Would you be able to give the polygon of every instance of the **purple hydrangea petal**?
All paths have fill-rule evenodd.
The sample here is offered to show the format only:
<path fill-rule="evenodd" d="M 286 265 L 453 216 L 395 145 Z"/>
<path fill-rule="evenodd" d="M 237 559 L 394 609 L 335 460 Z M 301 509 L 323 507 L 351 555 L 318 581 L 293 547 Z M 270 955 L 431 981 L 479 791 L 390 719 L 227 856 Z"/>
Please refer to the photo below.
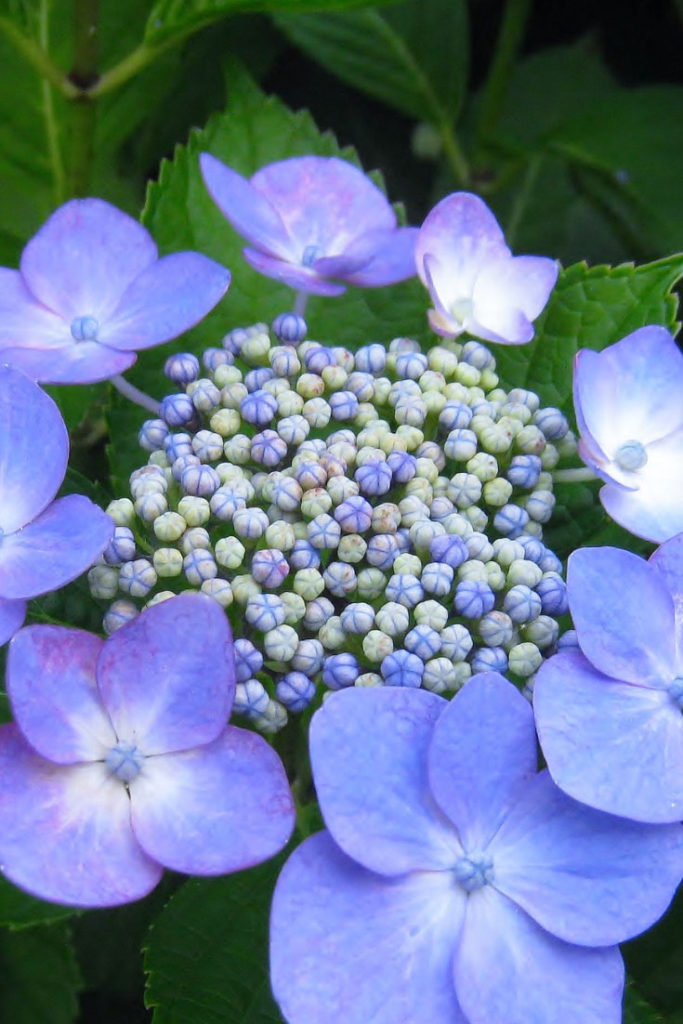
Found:
<path fill-rule="evenodd" d="M 101 342 L 116 349 L 126 351 L 142 349 L 168 341 L 194 326 L 212 309 L 225 293 L 230 283 L 230 272 L 204 255 L 194 252 L 178 252 L 163 257 L 148 267 L 134 280 L 123 294 L 110 319 L 103 326 L 99 336 Z"/>
<path fill-rule="evenodd" d="M 0 861 L 7 878 L 41 899 L 87 907 L 115 905 L 140 898 L 153 889 L 161 877 L 162 869 L 143 852 L 134 837 L 130 823 L 130 802 L 124 786 L 107 771 L 102 763 L 60 766 L 43 759 L 29 747 L 14 724 L 0 726 Z"/>
<path fill-rule="evenodd" d="M 588 431 L 611 456 L 613 448 L 628 439 L 635 438 L 645 445 L 683 426 L 683 408 L 680 397 L 683 386 L 683 357 L 670 333 L 660 326 L 645 326 L 598 353 L 583 349 L 577 354 L 574 379 L 575 400 Z"/>
<path fill-rule="evenodd" d="M 99 198 L 73 199 L 59 208 L 28 243 L 22 254 L 20 269 L 26 285 L 40 302 L 70 322 L 76 316 L 93 316 L 101 322 L 112 313 L 126 288 L 157 256 L 156 246 L 148 232 L 133 218 Z"/>
<path fill-rule="evenodd" d="M 630 938 L 652 925 L 666 910 L 683 875 L 683 825 L 664 826 L 643 825 L 587 808 L 563 794 L 545 771 L 529 779 L 520 789 L 517 801 L 487 850 L 494 857 L 494 886 L 525 910 L 538 924 L 565 941 L 588 946 L 609 946 Z"/>
<path fill-rule="evenodd" d="M 32 747 L 45 758 L 60 764 L 103 759 L 117 739 L 99 697 L 96 681 L 96 662 L 104 641 L 95 635 L 79 630 L 47 625 L 30 625 L 17 634 L 9 648 L 7 676 L 7 689 L 15 719 Z"/>
<path fill-rule="evenodd" d="M 364 232 L 380 229 L 392 229 L 397 225 L 393 209 L 380 189 L 358 168 L 344 160 L 334 157 L 303 156 L 291 158 L 266 165 L 252 176 L 251 183 L 277 210 L 290 236 L 295 242 L 298 263 L 309 246 L 316 246 L 324 256 L 341 255 L 358 235 L 360 224 Z"/>
<path fill-rule="evenodd" d="M 649 563 L 657 572 L 663 576 L 666 586 L 673 599 L 676 612 L 676 644 L 679 654 L 683 654 L 683 531 L 661 545 L 650 557 Z"/>
<path fill-rule="evenodd" d="M 298 259 L 299 254 L 278 212 L 266 196 L 250 182 L 212 155 L 203 152 L 200 157 L 200 165 L 205 184 L 213 200 L 238 233 L 263 252 L 282 259 Z"/>
<path fill-rule="evenodd" d="M 519 256 L 485 264 L 475 282 L 473 294 L 473 316 L 491 335 L 490 340 L 511 344 L 524 344 L 532 339 L 534 332 L 532 322 L 545 307 L 558 275 L 558 265 L 554 260 L 532 256 Z"/>
<path fill-rule="evenodd" d="M 55 501 L 36 518 L 22 529 L 0 538 L 0 592 L 3 596 L 15 599 L 33 597 L 55 589 L 69 582 L 89 568 L 111 539 L 114 531 L 114 524 L 110 517 L 83 495 L 69 495 Z"/>
<path fill-rule="evenodd" d="M 16 346 L 22 347 L 27 344 L 39 345 L 47 347 L 63 345 L 70 337 L 68 328 L 63 319 L 36 301 L 25 285 L 19 272 L 8 268 L 0 267 L 0 360 L 7 361 L 4 350 Z"/>
<path fill-rule="evenodd" d="M 135 353 L 121 352 L 98 343 L 85 341 L 76 343 L 71 340 L 65 347 L 45 349 L 14 348 L 1 351 L 0 357 L 20 369 L 34 380 L 46 384 L 68 384 L 95 383 L 109 378 L 126 370 L 136 362 L 137 357 Z"/>
<path fill-rule="evenodd" d="M 604 508 L 613 519 L 634 534 L 657 543 L 663 542 L 683 531 L 683 473 L 679 470 L 683 463 L 683 429 L 647 446 L 647 463 L 638 473 L 629 475 L 637 478 L 639 485 L 637 489 L 627 490 L 617 484 L 609 484 L 601 489 L 600 496 Z M 615 476 L 614 464 L 610 463 L 608 473 Z"/>
<path fill-rule="evenodd" d="M 0 646 L 7 642 L 22 625 L 26 616 L 27 602 L 24 600 L 12 600 L 0 598 Z"/>
<path fill-rule="evenodd" d="M 415 251 L 418 229 L 411 227 L 402 227 L 391 230 L 379 230 L 372 232 L 366 232 L 345 251 L 347 256 L 370 255 L 370 259 L 361 269 L 347 274 L 344 279 L 351 284 L 363 287 L 379 287 L 405 280 L 415 275 Z"/>
<path fill-rule="evenodd" d="M 466 921 L 454 962 L 455 990 L 469 1024 L 566 1024 L 569 1007 L 571 1018 L 584 1024 L 620 1024 L 624 971 L 618 947 L 590 949 L 566 943 L 547 933 L 513 903 L 488 885 L 471 896 L 467 906 Z"/>
<path fill-rule="evenodd" d="M 330 297 L 343 294 L 347 289 L 342 285 L 320 279 L 313 270 L 305 266 L 287 262 L 274 258 L 250 248 L 245 248 L 242 253 L 246 261 L 257 271 L 295 289 Z"/>
<path fill-rule="evenodd" d="M 326 831 L 308 838 L 289 858 L 275 888 L 271 917 L 271 984 L 276 998 L 289 1024 L 329 1024 L 331 1007 L 335 1018 L 347 1024 L 437 1024 L 466 1024 L 455 995 L 450 966 L 464 911 L 465 897 L 446 872 L 410 873 L 395 879 L 381 878 L 359 866 L 340 851 Z"/>
<path fill-rule="evenodd" d="M 514 801 L 519 784 L 538 768 L 532 708 L 511 683 L 495 672 L 480 673 L 465 685 L 446 707 L 435 726 L 429 752 L 429 778 L 432 792 L 443 811 L 458 828 L 463 844 L 470 849 L 484 849 Z"/>
<path fill-rule="evenodd" d="M 384 688 L 358 689 L 352 687 L 332 695 L 313 717 L 310 732 L 310 747 L 317 794 L 326 825 L 341 848 L 363 866 L 386 876 L 415 870 L 451 867 L 460 850 L 455 831 L 444 821 L 428 789 L 426 755 L 435 722 L 447 703 L 441 698 L 425 690 Z"/>
<path fill-rule="evenodd" d="M 214 740 L 225 726 L 232 704 L 235 685 L 235 668 L 230 629 L 225 613 L 217 602 L 203 594 L 184 594 L 152 606 L 114 633 L 103 648 L 98 662 L 97 675 L 101 696 L 119 739 L 136 742 L 145 755 L 185 750 Z"/>
<path fill-rule="evenodd" d="M 342 255 L 322 257 L 314 261 L 312 268 L 315 273 L 325 277 L 346 279 L 366 266 L 370 261 L 372 257 L 371 253 L 364 255 L 351 255 L 346 253 Z"/>
<path fill-rule="evenodd" d="M 566 650 L 554 655 L 541 666 L 534 683 L 534 710 L 540 743 L 553 779 L 567 794 L 597 809 L 643 822 L 668 823 L 683 819 L 683 714 L 664 692 L 613 680 L 599 673 L 579 651 Z"/>
<path fill-rule="evenodd" d="M 174 870 L 194 874 L 217 874 L 245 869 L 276 854 L 288 842 L 295 820 L 295 813 L 287 780 L 280 758 L 262 737 L 242 729 L 228 727 L 211 744 L 176 753 L 146 758 L 141 773 L 130 786 L 133 830 L 142 848 L 155 860 Z"/>
<path fill-rule="evenodd" d="M 415 252 L 418 275 L 425 285 L 430 285 L 425 275 L 424 260 L 428 253 L 437 258 L 431 268 L 431 295 L 433 287 L 447 309 L 465 294 L 471 295 L 474 283 L 480 271 L 489 261 L 509 256 L 510 252 L 505 243 L 503 233 L 494 216 L 482 199 L 472 193 L 458 192 L 445 197 L 430 212 L 419 230 Z"/>
<path fill-rule="evenodd" d="M 619 680 L 641 686 L 666 687 L 676 674 L 675 627 L 674 603 L 663 578 L 645 560 L 630 552 L 615 547 L 582 548 L 572 553 L 568 561 L 567 588 L 570 609 L 582 652 L 600 672 Z"/>
<path fill-rule="evenodd" d="M 11 533 L 26 525 L 51 502 L 63 479 L 67 466 L 69 446 L 67 431 L 56 404 L 31 380 L 17 369 L 0 364 L 0 526 L 0 532 Z M 28 595 L 8 593 L 0 586 L 2 597 L 23 597 Z"/>

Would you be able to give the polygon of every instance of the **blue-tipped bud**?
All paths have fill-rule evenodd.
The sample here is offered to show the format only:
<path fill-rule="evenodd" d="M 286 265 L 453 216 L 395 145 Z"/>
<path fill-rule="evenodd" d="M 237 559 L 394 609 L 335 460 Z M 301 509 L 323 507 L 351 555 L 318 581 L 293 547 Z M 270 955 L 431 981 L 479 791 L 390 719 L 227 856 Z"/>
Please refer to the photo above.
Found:
<path fill-rule="evenodd" d="M 134 536 L 130 528 L 126 527 L 116 526 L 113 537 L 103 552 L 103 557 L 106 563 L 113 566 L 135 559 L 136 547 Z"/>
<path fill-rule="evenodd" d="M 535 455 L 517 455 L 512 458 L 506 474 L 508 481 L 515 486 L 527 489 L 531 489 L 536 486 L 542 469 L 542 463 L 540 457 Z"/>
<path fill-rule="evenodd" d="M 257 389 L 243 397 L 240 406 L 240 414 L 246 422 L 259 426 L 265 426 L 271 423 L 277 412 L 277 400 L 273 395 L 262 389 Z"/>
<path fill-rule="evenodd" d="M 466 618 L 478 619 L 492 610 L 495 604 L 495 594 L 489 585 L 483 581 L 466 579 L 458 583 L 455 592 L 454 608 L 456 612 Z"/>
<path fill-rule="evenodd" d="M 276 686 L 276 698 L 292 712 L 301 712 L 310 704 L 315 694 L 315 685 L 312 679 L 300 671 L 292 671 L 280 679 Z"/>
<path fill-rule="evenodd" d="M 141 448 L 149 452 L 163 450 L 165 440 L 169 433 L 168 425 L 161 419 L 151 419 L 144 422 L 138 434 L 138 442 Z"/>
<path fill-rule="evenodd" d="M 254 646 L 252 642 L 244 638 L 237 638 L 234 642 L 234 654 L 235 660 L 236 678 L 238 682 L 243 682 L 260 672 L 263 666 L 263 657 L 260 651 Z"/>
<path fill-rule="evenodd" d="M 233 710 L 250 720 L 257 720 L 262 716 L 269 704 L 270 698 L 263 684 L 258 679 L 249 678 L 236 684 Z"/>
<path fill-rule="evenodd" d="M 374 374 L 381 373 L 384 369 L 386 364 L 387 352 L 383 345 L 375 343 L 359 348 L 355 354 L 355 364 L 357 369 L 361 371 Z"/>
<path fill-rule="evenodd" d="M 328 688 L 336 690 L 353 685 L 360 672 L 356 658 L 351 653 L 342 653 L 327 657 L 322 670 L 322 681 Z"/>
<path fill-rule="evenodd" d="M 506 673 L 508 666 L 508 658 L 505 650 L 501 647 L 485 647 L 477 650 L 470 661 L 473 673 L 493 672 Z"/>
<path fill-rule="evenodd" d="M 166 396 L 162 400 L 160 406 L 160 416 L 166 422 L 169 427 L 176 427 L 192 423 L 195 419 L 196 415 L 196 410 L 190 398 L 184 393 L 178 393 Z"/>
<path fill-rule="evenodd" d="M 568 609 L 568 602 L 565 582 L 559 574 L 551 571 L 545 574 L 535 588 L 536 593 L 540 600 L 543 614 L 557 616 L 566 613 Z"/>
<path fill-rule="evenodd" d="M 370 496 L 377 496 L 387 493 L 392 487 L 392 471 L 387 462 L 374 459 L 370 459 L 355 470 L 354 478 L 363 494 Z"/>
<path fill-rule="evenodd" d="M 523 584 L 519 584 L 512 587 L 507 593 L 503 601 L 503 609 L 510 617 L 514 623 L 520 624 L 529 622 L 538 617 L 542 610 L 542 601 L 540 596 L 529 587 Z"/>
<path fill-rule="evenodd" d="M 285 344 L 293 345 L 297 345 L 305 339 L 307 331 L 307 325 L 304 318 L 294 313 L 289 313 L 285 312 L 278 315 L 272 323 L 272 329 L 277 338 Z"/>
<path fill-rule="evenodd" d="M 93 341 L 97 340 L 99 328 L 99 322 L 94 316 L 90 315 L 75 317 L 72 321 L 70 328 L 72 338 L 76 341 Z"/>
<path fill-rule="evenodd" d="M 196 380 L 199 374 L 200 366 L 199 361 L 196 356 L 190 353 L 178 353 L 169 357 L 164 364 L 164 373 L 175 385 L 182 386 Z"/>
<path fill-rule="evenodd" d="M 406 650 L 401 649 L 390 654 L 382 660 L 380 671 L 386 685 L 392 686 L 420 688 L 424 672 L 424 662 L 416 655 Z"/>

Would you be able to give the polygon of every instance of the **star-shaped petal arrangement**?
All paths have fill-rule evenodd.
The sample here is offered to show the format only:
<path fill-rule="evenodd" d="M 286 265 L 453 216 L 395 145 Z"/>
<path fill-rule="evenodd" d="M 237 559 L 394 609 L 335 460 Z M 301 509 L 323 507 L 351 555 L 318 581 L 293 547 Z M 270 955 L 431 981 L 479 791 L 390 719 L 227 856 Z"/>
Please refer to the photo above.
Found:
<path fill-rule="evenodd" d="M 190 874 L 215 875 L 243 869 L 269 858 L 284 846 L 293 828 L 294 812 L 286 776 L 278 756 L 260 735 L 227 725 L 234 695 L 235 673 L 232 640 L 226 615 L 217 603 L 203 594 L 184 594 L 147 609 L 105 641 L 81 630 L 35 624 L 20 631 L 10 643 L 6 685 L 16 722 L 0 727 L 0 866 L 10 880 L 35 895 L 55 902 L 87 907 L 116 905 L 141 898 L 157 884 L 165 867 Z"/>
<path fill-rule="evenodd" d="M 450 703 L 427 691 L 402 688 L 348 689 L 332 695 L 313 717 L 310 736 L 314 779 L 327 830 L 308 838 L 291 856 L 277 881 L 271 917 L 271 976 L 274 993 L 289 1024 L 325 1024 L 331 1009 L 347 1024 L 433 1024 L 565 1024 L 568 1006 L 575 1024 L 620 1024 L 624 968 L 616 944 L 648 927 L 664 912 L 683 874 L 683 826 L 644 826 L 584 807 L 556 788 L 547 771 L 538 772 L 532 708 L 516 688 L 497 673 L 482 673 L 468 682 Z"/>
<path fill-rule="evenodd" d="M 540 669 L 534 684 L 534 706 L 540 743 L 554 781 L 571 796 L 604 811 L 645 822 L 675 822 L 683 818 L 683 533 L 662 545 L 647 561 L 627 551 L 610 547 L 580 549 L 569 556 L 566 593 L 581 650 L 562 651 L 550 658 Z"/>
<path fill-rule="evenodd" d="M 533 322 L 545 307 L 558 275 L 558 264 L 554 260 L 536 256 L 513 256 L 504 239 L 503 233 L 491 211 L 477 195 L 458 191 L 442 199 L 428 215 L 419 231 L 416 246 L 417 271 L 422 282 L 428 288 L 434 307 L 427 313 L 431 327 L 439 335 L 454 337 L 466 332 L 477 338 L 502 344 L 518 345 L 530 342 L 534 334 Z"/>
<path fill-rule="evenodd" d="M 414 276 L 414 250 L 417 228 L 398 227 L 395 213 L 382 191 L 354 165 L 335 157 L 304 156 L 286 159 L 264 166 L 248 180 L 210 154 L 203 153 L 199 163 L 208 190 L 219 209 L 237 231 L 250 243 L 243 251 L 245 259 L 259 272 L 282 282 L 299 291 L 330 296 L 343 294 L 346 284 L 367 287 L 380 287 Z"/>
<path fill-rule="evenodd" d="M 69 450 L 67 431 L 56 404 L 39 386 L 17 369 L 0 363 L 0 644 L 4 644 L 23 623 L 28 599 L 61 587 L 88 569 L 105 548 L 114 533 L 114 522 L 86 496 L 74 494 L 53 500 L 66 472 Z"/>
<path fill-rule="evenodd" d="M 574 402 L 580 433 L 579 452 L 585 463 L 606 482 L 599 495 L 606 510 L 613 519 L 635 535 L 660 543 L 683 531 L 683 357 L 674 339 L 663 327 L 651 325 L 639 329 L 600 352 L 583 349 L 577 353 L 574 371 Z"/>
<path fill-rule="evenodd" d="M 136 362 L 136 351 L 169 341 L 195 325 L 218 303 L 230 284 L 230 272 L 198 252 L 180 252 L 160 257 L 151 235 L 135 220 L 100 198 L 73 199 L 56 210 L 23 250 L 19 271 L 0 267 L 0 360 L 20 368 L 38 382 L 68 384 L 97 382 L 121 373 Z"/>

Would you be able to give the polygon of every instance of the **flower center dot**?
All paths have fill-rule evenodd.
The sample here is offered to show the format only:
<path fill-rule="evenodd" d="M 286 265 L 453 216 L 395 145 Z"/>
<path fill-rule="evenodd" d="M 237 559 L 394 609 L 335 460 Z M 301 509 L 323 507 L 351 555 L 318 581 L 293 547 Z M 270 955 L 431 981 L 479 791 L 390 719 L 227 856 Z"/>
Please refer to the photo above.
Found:
<path fill-rule="evenodd" d="M 105 764 L 111 773 L 124 783 L 129 783 L 140 773 L 144 760 L 144 756 L 134 743 L 118 742 L 108 753 L 105 759 Z"/>
<path fill-rule="evenodd" d="M 460 885 L 468 892 L 472 892 L 490 883 L 493 877 L 493 858 L 488 854 L 482 851 L 462 856 L 456 863 L 454 869 L 455 876 Z"/>
<path fill-rule="evenodd" d="M 73 338 L 77 341 L 91 341 L 96 340 L 99 328 L 99 324 L 96 318 L 92 316 L 80 316 L 73 319 L 70 330 Z"/>
<path fill-rule="evenodd" d="M 615 463 L 622 469 L 626 471 L 634 471 L 640 469 L 647 463 L 648 459 L 645 447 L 639 442 L 635 440 L 630 440 L 623 443 L 618 449 L 615 456 Z"/>
<path fill-rule="evenodd" d="M 678 676 L 674 679 L 668 688 L 668 693 L 672 701 L 683 711 L 683 677 Z"/>
<path fill-rule="evenodd" d="M 305 247 L 302 257 L 302 265 L 308 267 L 312 266 L 312 265 L 319 256 L 319 247 L 316 245 L 309 245 Z"/>

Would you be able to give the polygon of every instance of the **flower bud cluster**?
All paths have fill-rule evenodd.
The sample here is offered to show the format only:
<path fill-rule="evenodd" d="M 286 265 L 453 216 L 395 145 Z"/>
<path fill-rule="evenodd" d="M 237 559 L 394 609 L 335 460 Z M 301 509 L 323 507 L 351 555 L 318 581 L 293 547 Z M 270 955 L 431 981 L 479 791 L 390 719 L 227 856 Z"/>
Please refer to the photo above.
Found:
<path fill-rule="evenodd" d="M 195 357 L 180 353 L 166 361 L 166 375 L 182 390 L 162 401 L 162 418 L 144 423 L 139 439 L 150 460 L 130 477 L 131 497 L 115 500 L 107 510 L 118 525 L 113 540 L 90 575 L 92 594 L 111 602 L 103 622 L 110 633 L 146 606 L 186 589 L 198 589 L 216 598 L 233 622 L 237 666 L 236 709 L 265 731 L 275 731 L 312 702 L 320 685 L 332 690 L 351 685 L 421 686 L 441 694 L 456 691 L 472 673 L 495 670 L 528 680 L 557 643 L 566 602 L 561 562 L 542 542 L 542 528 L 553 510 L 552 469 L 576 444 L 560 411 L 542 408 L 532 391 L 500 389 L 492 355 L 482 343 L 446 341 L 425 353 L 409 338 L 364 346 L 355 352 L 304 340 L 305 324 L 287 322 L 286 336 L 272 339 L 265 324 L 229 332 L 221 347 L 205 351 L 202 370 Z"/>

